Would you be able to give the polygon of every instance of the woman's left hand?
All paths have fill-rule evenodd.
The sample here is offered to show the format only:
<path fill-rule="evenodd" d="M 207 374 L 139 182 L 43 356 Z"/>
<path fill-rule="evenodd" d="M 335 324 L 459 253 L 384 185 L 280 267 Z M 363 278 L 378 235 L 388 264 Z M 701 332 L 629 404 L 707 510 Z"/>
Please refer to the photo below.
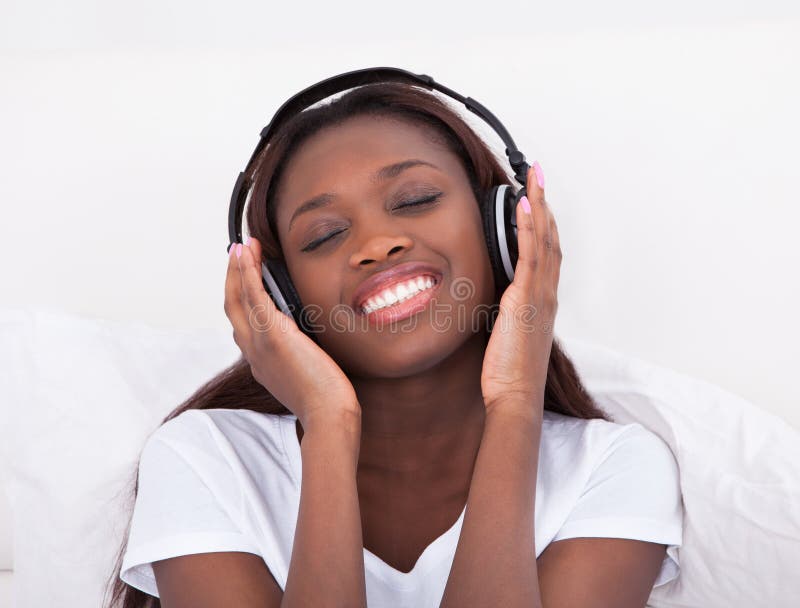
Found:
<path fill-rule="evenodd" d="M 487 413 L 496 410 L 511 409 L 516 412 L 542 414 L 543 398 L 553 339 L 554 322 L 557 310 L 557 292 L 562 256 L 555 219 L 545 200 L 543 190 L 538 184 L 534 165 L 528 172 L 526 190 L 531 209 L 530 215 L 523 210 L 524 202 L 520 201 L 516 210 L 518 247 L 519 254 L 513 280 L 504 292 L 499 303 L 499 310 L 485 352 L 481 378 L 482 393 Z"/>

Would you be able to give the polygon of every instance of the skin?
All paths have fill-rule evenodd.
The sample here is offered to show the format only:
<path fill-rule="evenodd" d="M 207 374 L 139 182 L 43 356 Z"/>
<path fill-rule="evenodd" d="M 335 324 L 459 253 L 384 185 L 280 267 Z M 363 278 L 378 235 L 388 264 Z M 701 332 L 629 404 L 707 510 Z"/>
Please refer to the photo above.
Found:
<path fill-rule="evenodd" d="M 384 268 L 408 261 L 428 261 L 444 273 L 436 301 L 442 305 L 462 306 L 468 320 L 475 307 L 493 303 L 494 285 L 477 202 L 458 157 L 427 139 L 418 127 L 392 120 L 360 117 L 318 133 L 304 144 L 290 160 L 276 189 L 276 225 L 287 266 L 303 303 L 313 303 L 323 310 L 316 323 L 325 327 L 319 343 L 350 377 L 363 412 L 357 479 L 365 547 L 399 570 L 409 572 L 426 546 L 452 526 L 465 506 L 484 426 L 485 410 L 480 381 L 487 336 L 485 331 L 468 326 L 433 327 L 425 312 L 419 314 L 414 329 L 392 333 L 358 323 L 350 332 L 332 327 L 328 313 L 335 307 L 349 306 L 356 287 L 367 277 Z M 412 158 L 427 160 L 443 170 L 413 166 L 387 182 L 371 183 L 370 176 L 381 166 Z M 325 191 L 339 193 L 332 204 L 299 215 L 288 229 L 293 212 L 306 200 Z M 400 210 L 395 205 L 426 195 L 424 187 L 444 192 L 437 202 L 422 207 Z M 465 300 L 453 298 L 448 289 L 455 279 L 471 281 L 473 296 Z M 343 228 L 347 229 L 311 252 L 301 251 L 309 242 Z M 303 429 L 297 424 L 298 439 L 302 440 Z"/>

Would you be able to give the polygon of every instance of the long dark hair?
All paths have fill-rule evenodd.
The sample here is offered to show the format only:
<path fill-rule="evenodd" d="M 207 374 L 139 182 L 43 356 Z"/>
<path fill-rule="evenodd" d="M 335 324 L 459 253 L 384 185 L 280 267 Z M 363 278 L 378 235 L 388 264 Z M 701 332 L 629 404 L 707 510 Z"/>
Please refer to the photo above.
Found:
<path fill-rule="evenodd" d="M 249 177 L 254 184 L 246 212 L 247 231 L 262 244 L 264 257 L 283 258 L 275 227 L 274 190 L 270 184 L 278 184 L 284 168 L 294 152 L 310 137 L 324 128 L 334 126 L 358 115 L 394 119 L 421 126 L 428 137 L 447 146 L 462 161 L 477 201 L 481 204 L 484 192 L 499 184 L 515 185 L 489 147 L 442 97 L 418 86 L 396 83 L 369 84 L 350 90 L 332 101 L 301 112 L 283 125 L 252 164 Z M 267 414 L 284 415 L 292 413 L 255 380 L 246 359 L 240 359 L 211 379 L 164 418 L 163 423 L 190 409 L 248 409 Z M 573 364 L 554 337 L 551 351 L 545 389 L 544 409 L 577 418 L 610 420 L 609 416 L 599 408 L 584 388 Z M 111 586 L 111 598 L 106 608 L 160 608 L 160 600 L 123 582 L 119 575 L 130 529 L 130 520 L 123 544 L 105 591 Z M 131 513 L 138 490 L 138 465 L 132 480 Z"/>

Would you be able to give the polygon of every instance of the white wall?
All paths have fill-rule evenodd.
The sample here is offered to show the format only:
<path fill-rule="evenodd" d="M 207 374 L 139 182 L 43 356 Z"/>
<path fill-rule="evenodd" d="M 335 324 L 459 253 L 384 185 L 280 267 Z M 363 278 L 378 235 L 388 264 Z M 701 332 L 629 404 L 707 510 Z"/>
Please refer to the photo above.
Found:
<path fill-rule="evenodd" d="M 556 213 L 564 252 L 556 333 L 583 337 L 719 384 L 800 426 L 793 373 L 800 358 L 797 183 L 800 133 L 800 10 L 786 3 L 672 2 L 660 8 L 633 3 L 493 3 L 493 14 L 472 4 L 392 3 L 263 6 L 243 3 L 152 2 L 112 5 L 106 2 L 34 3 L 7 0 L 0 8 L 2 94 L 0 98 L 0 197 L 3 207 L 0 243 L 4 306 L 57 308 L 88 315 L 178 327 L 228 327 L 222 307 L 229 195 L 264 126 L 286 97 L 323 78 L 352 69 L 388 65 L 426 74 L 488 106 L 505 124 L 530 161 L 538 158 L 546 174 L 548 199 Z"/>

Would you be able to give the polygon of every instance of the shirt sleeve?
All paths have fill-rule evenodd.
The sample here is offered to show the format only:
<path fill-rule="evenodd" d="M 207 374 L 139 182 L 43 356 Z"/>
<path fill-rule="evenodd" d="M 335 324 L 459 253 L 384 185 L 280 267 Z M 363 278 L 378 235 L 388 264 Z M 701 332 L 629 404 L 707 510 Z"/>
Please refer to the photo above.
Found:
<path fill-rule="evenodd" d="M 138 475 L 138 487 L 127 545 L 120 571 L 120 578 L 126 583 L 156 597 L 159 595 L 151 562 L 177 556 L 209 552 L 236 551 L 260 554 L 255 544 L 237 527 L 232 509 L 224 507 L 189 460 L 182 454 L 180 449 L 154 434 L 146 442 L 140 457 Z"/>
<path fill-rule="evenodd" d="M 592 473 L 580 497 L 564 523 L 551 542 L 573 537 L 602 537 L 635 539 L 667 545 L 667 552 L 653 587 L 660 586 L 678 577 L 680 569 L 678 550 L 682 543 L 683 518 L 684 514 L 677 462 L 669 446 L 657 435 L 635 422 L 629 430 L 620 434 L 607 451 L 605 457 Z"/>

